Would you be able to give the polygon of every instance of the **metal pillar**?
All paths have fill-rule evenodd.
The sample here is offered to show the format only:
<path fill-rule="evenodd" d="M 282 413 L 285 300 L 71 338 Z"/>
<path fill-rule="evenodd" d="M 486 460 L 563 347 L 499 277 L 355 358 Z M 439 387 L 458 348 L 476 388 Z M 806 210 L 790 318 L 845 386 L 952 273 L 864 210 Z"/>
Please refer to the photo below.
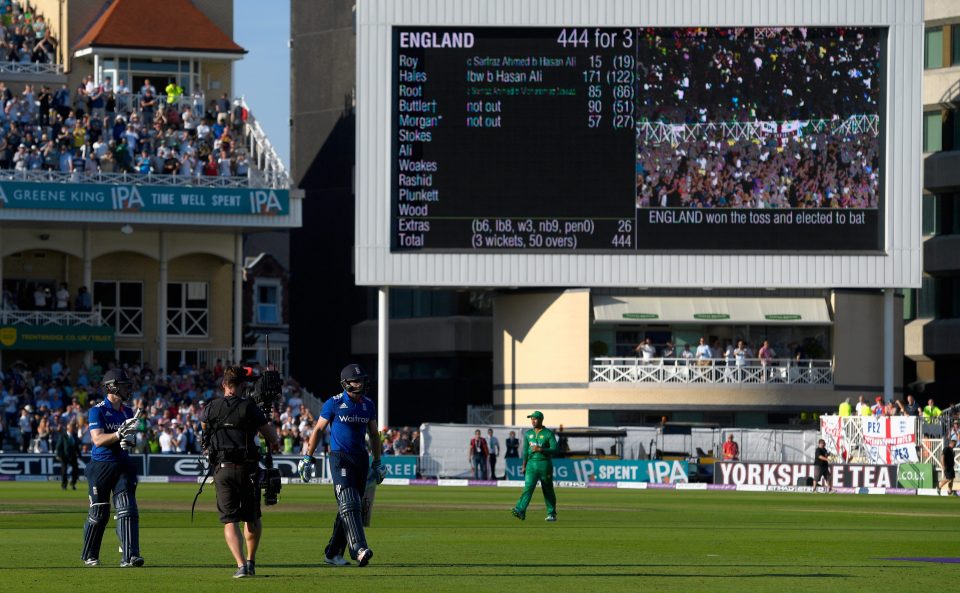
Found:
<path fill-rule="evenodd" d="M 167 307 L 168 261 L 165 232 L 159 231 L 159 269 L 157 317 L 158 328 L 157 333 L 158 338 L 157 369 L 164 369 L 168 374 L 171 370 L 167 368 Z"/>
<path fill-rule="evenodd" d="M 235 238 L 233 304 L 233 348 L 235 364 L 240 364 L 242 360 L 242 325 L 243 271 L 243 240 L 242 233 L 236 233 Z"/>
<path fill-rule="evenodd" d="M 389 320 L 389 287 L 380 287 L 378 293 L 378 391 L 377 395 L 378 409 L 378 421 L 381 427 L 389 426 Z"/>
<path fill-rule="evenodd" d="M 895 366 L 894 353 L 894 333 L 895 289 L 891 288 L 884 289 L 883 328 L 883 375 L 884 397 L 885 402 L 894 400 L 894 370 Z"/>
<path fill-rule="evenodd" d="M 93 294 L 92 265 L 92 241 L 89 229 L 83 229 L 83 238 L 82 285 L 86 287 L 92 303 Z M 93 351 L 87 350 L 84 356 L 84 364 L 89 369 L 93 364 Z"/>

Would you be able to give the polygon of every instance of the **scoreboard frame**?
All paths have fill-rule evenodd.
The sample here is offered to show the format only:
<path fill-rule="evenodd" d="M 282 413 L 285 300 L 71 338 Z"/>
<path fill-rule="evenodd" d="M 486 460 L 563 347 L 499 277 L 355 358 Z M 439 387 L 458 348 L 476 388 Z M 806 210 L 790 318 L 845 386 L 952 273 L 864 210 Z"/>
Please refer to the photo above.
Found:
<path fill-rule="evenodd" d="M 830 0 L 662 0 L 640 3 L 628 0 L 504 0 L 479 3 L 469 0 L 359 0 L 357 4 L 357 103 L 355 259 L 357 285 L 380 286 L 535 287 L 691 287 L 798 288 L 857 287 L 864 288 L 919 287 L 922 275 L 921 214 L 921 103 L 923 20 L 923 0 L 862 0 L 840 3 Z M 868 253 L 807 253 L 791 251 L 732 253 L 714 251 L 657 253 L 645 252 L 605 253 L 497 251 L 468 252 L 392 251 L 394 140 L 391 136 L 394 92 L 394 26 L 421 27 L 505 27 L 596 28 L 615 27 L 708 27 L 855 26 L 888 28 L 881 118 L 883 163 L 881 190 L 883 251 Z"/>

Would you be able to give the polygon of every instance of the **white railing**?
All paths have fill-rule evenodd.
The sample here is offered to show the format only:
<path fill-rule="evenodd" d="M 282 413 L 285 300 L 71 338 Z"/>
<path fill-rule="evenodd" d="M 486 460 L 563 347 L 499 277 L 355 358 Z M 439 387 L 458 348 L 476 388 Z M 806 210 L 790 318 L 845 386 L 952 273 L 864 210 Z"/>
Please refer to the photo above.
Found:
<path fill-rule="evenodd" d="M 677 383 L 716 384 L 786 384 L 833 385 L 833 364 L 831 360 L 823 359 L 797 361 L 793 359 L 772 359 L 765 364 L 759 359 L 745 359 L 742 364 L 722 359 L 711 359 L 701 360 L 677 358 L 657 358 L 647 361 L 636 358 L 593 358 L 591 382 L 606 383 Z"/>
<path fill-rule="evenodd" d="M 678 124 L 662 122 L 637 122 L 636 127 L 636 137 L 646 144 L 656 144 L 665 142 L 678 143 L 698 141 L 710 135 L 718 135 L 723 138 L 738 141 L 762 140 L 772 134 L 778 134 L 778 126 L 788 122 L 734 122 L 721 122 Z M 844 119 L 795 120 L 800 127 L 788 133 L 800 135 L 805 127 L 806 133 L 829 134 L 840 136 L 851 134 L 871 134 L 875 136 L 879 134 L 879 115 L 852 115 Z"/>
<path fill-rule="evenodd" d="M 254 116 L 252 111 L 246 103 L 244 98 L 241 98 L 241 105 L 247 110 L 248 116 L 244 130 L 245 140 L 250 154 L 251 170 L 255 168 L 267 186 L 285 189 L 290 187 L 291 180 L 285 166 L 260 125 Z"/>
<path fill-rule="evenodd" d="M 71 172 L 36 170 L 1 170 L 0 181 L 16 181 L 62 183 L 117 184 L 153 185 L 162 186 L 245 188 L 261 186 L 251 182 L 254 176 L 204 176 L 148 173 L 144 174 L 134 173 Z"/>
<path fill-rule="evenodd" d="M 60 75 L 64 74 L 63 66 L 59 64 L 49 63 L 26 63 L 7 61 L 2 61 L 0 64 L 0 74 L 51 74 Z"/>
<path fill-rule="evenodd" d="M 90 326 L 94 327 L 107 325 L 101 313 L 100 307 L 98 305 L 94 310 L 85 312 L 69 311 L 36 311 L 4 310 L 0 311 L 0 325 L 49 325 L 70 327 L 75 326 Z"/>

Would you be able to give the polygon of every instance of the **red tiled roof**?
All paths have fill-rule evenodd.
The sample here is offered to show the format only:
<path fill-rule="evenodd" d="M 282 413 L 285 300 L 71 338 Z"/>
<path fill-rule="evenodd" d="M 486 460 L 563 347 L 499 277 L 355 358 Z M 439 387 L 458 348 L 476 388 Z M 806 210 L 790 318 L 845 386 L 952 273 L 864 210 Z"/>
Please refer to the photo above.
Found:
<path fill-rule="evenodd" d="M 189 0 L 114 0 L 90 26 L 73 47 L 74 51 L 91 47 L 117 47 L 121 48 L 234 53 L 246 53 L 245 49 L 238 45 L 218 27 Z"/>

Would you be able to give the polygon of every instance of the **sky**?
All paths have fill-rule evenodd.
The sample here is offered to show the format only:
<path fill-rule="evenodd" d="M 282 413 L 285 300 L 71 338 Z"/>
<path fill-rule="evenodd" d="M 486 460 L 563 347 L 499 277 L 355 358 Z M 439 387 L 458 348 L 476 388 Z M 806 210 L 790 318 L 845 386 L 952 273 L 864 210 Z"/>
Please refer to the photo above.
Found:
<path fill-rule="evenodd" d="M 289 0 L 265 2 L 261 0 L 234 0 L 234 41 L 247 50 L 247 54 L 235 66 L 234 95 L 243 97 L 289 171 L 290 133 L 289 123 L 290 111 L 290 50 L 288 46 L 290 35 L 290 11 Z"/>

